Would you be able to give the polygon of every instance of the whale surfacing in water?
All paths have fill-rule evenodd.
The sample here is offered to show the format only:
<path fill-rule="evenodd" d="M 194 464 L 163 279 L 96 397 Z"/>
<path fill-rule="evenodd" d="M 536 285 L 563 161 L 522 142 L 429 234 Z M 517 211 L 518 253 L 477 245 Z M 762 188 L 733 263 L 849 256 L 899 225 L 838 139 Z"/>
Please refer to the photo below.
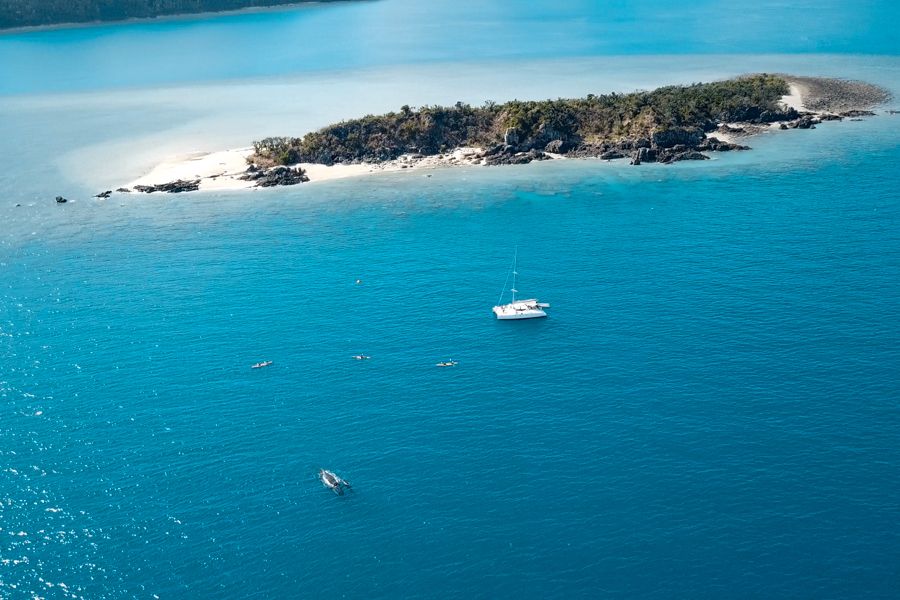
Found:
<path fill-rule="evenodd" d="M 343 495 L 345 488 L 350 489 L 352 486 L 345 480 L 336 475 L 334 472 L 324 469 L 320 469 L 318 476 L 324 485 L 333 491 L 336 495 Z"/>

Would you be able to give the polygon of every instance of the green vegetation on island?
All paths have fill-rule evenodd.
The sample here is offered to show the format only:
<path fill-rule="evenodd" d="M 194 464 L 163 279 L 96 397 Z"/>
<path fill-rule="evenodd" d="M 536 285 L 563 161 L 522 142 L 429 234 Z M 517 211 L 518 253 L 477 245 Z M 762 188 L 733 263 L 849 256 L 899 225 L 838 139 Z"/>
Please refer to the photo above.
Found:
<path fill-rule="evenodd" d="M 291 4 L 300 4 L 303 0 L 0 0 L 0 29 L 32 26 L 124 20 L 128 19 L 227 11 L 258 7 L 268 7 Z M 344 0 L 315 0 L 319 2 L 335 2 Z"/>
<path fill-rule="evenodd" d="M 407 154 L 434 155 L 459 147 L 471 146 L 486 148 L 494 163 L 521 162 L 501 158 L 512 154 L 549 152 L 592 155 L 643 148 L 653 151 L 649 159 L 654 160 L 658 149 L 718 149 L 702 146 L 706 132 L 715 130 L 719 123 L 735 121 L 765 123 L 797 118 L 797 111 L 783 109 L 777 101 L 790 90 L 787 81 L 778 75 L 759 74 L 719 82 L 667 87 L 624 94 L 589 95 L 585 98 L 536 101 L 513 101 L 501 104 L 489 102 L 478 108 L 460 102 L 453 106 L 426 106 L 416 109 L 405 106 L 397 112 L 345 121 L 299 137 L 274 137 L 254 142 L 252 161 L 263 164 L 383 162 Z"/>

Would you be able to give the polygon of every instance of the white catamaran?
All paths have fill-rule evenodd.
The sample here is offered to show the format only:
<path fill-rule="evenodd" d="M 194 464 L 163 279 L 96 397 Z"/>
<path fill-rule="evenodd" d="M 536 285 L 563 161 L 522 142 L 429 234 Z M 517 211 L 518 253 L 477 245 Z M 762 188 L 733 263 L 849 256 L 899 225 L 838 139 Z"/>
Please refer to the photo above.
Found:
<path fill-rule="evenodd" d="M 501 304 L 505 290 L 506 284 L 509 280 L 509 273 L 498 301 L 498 305 L 493 307 L 493 311 L 497 318 L 501 320 L 515 320 L 548 317 L 544 309 L 551 307 L 548 303 L 539 302 L 535 299 L 520 300 L 516 300 L 516 295 L 518 291 L 516 288 L 516 279 L 518 274 L 516 270 L 517 258 L 517 246 L 511 272 L 513 283 L 510 289 L 511 293 L 511 302 L 507 304 Z"/>

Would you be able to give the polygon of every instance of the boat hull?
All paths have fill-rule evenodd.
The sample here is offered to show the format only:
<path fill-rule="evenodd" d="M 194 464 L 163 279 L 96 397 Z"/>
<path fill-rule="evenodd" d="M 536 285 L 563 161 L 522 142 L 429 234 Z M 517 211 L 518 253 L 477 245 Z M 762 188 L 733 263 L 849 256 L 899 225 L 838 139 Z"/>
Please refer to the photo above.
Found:
<path fill-rule="evenodd" d="M 546 313 L 542 311 L 531 311 L 533 312 L 515 314 L 509 315 L 504 315 L 498 314 L 497 317 L 498 320 L 518 320 L 539 318 L 543 318 L 548 317 Z"/>
<path fill-rule="evenodd" d="M 535 300 L 529 300 L 503 305 L 493 307 L 493 311 L 498 320 L 518 320 L 540 318 L 547 317 L 547 314 Z"/>

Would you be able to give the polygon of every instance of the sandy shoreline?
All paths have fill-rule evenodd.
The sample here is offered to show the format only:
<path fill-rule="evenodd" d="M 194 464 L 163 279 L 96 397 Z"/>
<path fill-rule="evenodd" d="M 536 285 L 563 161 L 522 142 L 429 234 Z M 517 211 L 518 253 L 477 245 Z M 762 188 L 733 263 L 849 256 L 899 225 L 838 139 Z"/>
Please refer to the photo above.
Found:
<path fill-rule="evenodd" d="M 247 159 L 252 153 L 252 147 L 212 152 L 197 152 L 170 157 L 155 167 L 148 173 L 122 186 L 129 189 L 142 185 L 151 186 L 178 180 L 190 181 L 199 179 L 199 191 L 210 191 L 259 189 L 254 181 L 240 179 L 248 167 Z M 311 183 L 322 182 L 377 173 L 398 172 L 410 170 L 427 170 L 444 167 L 468 165 L 473 166 L 482 164 L 481 155 L 484 149 L 464 147 L 442 155 L 425 157 L 412 155 L 405 155 L 393 160 L 375 164 L 364 163 L 327 165 L 312 163 L 301 163 L 290 166 L 302 168 Z"/>
<path fill-rule="evenodd" d="M 804 112 L 806 109 L 803 103 L 803 97 L 807 92 L 806 88 L 797 82 L 791 80 L 789 83 L 790 94 L 782 96 L 780 103 L 786 110 L 792 108 L 799 112 Z"/>
<path fill-rule="evenodd" d="M 175 181 L 199 181 L 199 191 L 259 189 L 255 181 L 241 179 L 249 165 L 247 161 L 253 150 L 247 147 L 213 152 L 194 152 L 170 157 L 142 176 L 121 187 L 131 190 L 136 186 L 153 186 Z M 420 171 L 453 166 L 477 166 L 486 164 L 483 148 L 462 147 L 446 153 L 432 156 L 404 155 L 396 159 L 379 163 L 336 164 L 330 166 L 321 164 L 303 163 L 291 166 L 301 168 L 311 183 L 322 182 L 377 173 L 386 173 L 406 171 Z M 868 108 L 871 104 L 864 106 L 867 97 L 861 99 L 827 95 L 828 81 L 815 78 L 785 76 L 790 86 L 790 93 L 781 98 L 780 103 L 785 109 L 792 108 L 801 113 L 813 112 L 808 109 L 811 89 L 816 92 L 812 96 L 819 114 L 830 112 L 837 107 L 844 108 L 855 102 L 855 108 Z M 717 138 L 721 141 L 736 144 L 747 136 L 783 127 L 781 121 L 769 124 L 751 125 L 743 123 L 724 123 L 715 131 L 706 134 L 708 138 Z M 547 153 L 548 158 L 565 160 L 565 156 Z"/>

